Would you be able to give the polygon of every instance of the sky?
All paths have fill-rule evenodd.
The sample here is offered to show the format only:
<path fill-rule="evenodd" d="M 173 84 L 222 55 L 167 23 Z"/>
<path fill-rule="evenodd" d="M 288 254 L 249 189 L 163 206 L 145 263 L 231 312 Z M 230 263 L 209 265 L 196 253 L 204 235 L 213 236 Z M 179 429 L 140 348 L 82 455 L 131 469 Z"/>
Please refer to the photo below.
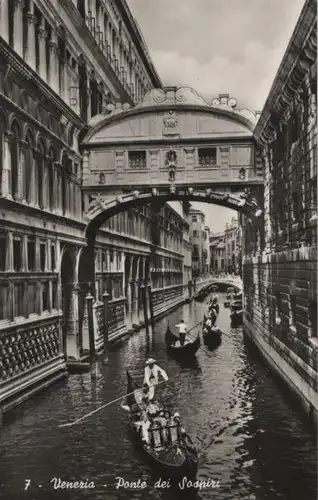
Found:
<path fill-rule="evenodd" d="M 239 106 L 258 111 L 263 107 L 305 0 L 126 0 L 140 28 L 155 66 L 164 85 L 187 85 L 193 88 L 207 100 L 221 93 L 226 93 L 236 98 Z M 233 211 L 213 205 L 195 203 L 195 207 L 203 210 L 206 214 L 207 223 L 213 231 L 222 231 L 227 221 L 234 215 Z"/>

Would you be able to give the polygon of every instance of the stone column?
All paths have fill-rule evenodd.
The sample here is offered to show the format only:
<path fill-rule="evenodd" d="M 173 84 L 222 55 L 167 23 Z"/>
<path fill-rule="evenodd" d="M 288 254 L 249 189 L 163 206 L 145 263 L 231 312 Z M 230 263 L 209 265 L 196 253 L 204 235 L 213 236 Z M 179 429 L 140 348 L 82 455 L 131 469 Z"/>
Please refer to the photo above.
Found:
<path fill-rule="evenodd" d="M 33 148 L 33 170 L 34 174 L 33 178 L 34 194 L 34 204 L 36 208 L 40 208 L 39 203 L 39 198 L 38 179 L 38 156 L 40 152 L 37 148 Z"/>
<path fill-rule="evenodd" d="M 1 36 L 8 44 L 9 40 L 8 17 L 8 9 L 9 1 L 13 1 L 11 0 L 1 0 L 0 5 L 0 22 Z"/>
<path fill-rule="evenodd" d="M 132 323 L 131 312 L 131 303 L 132 299 L 131 288 L 131 280 L 128 280 L 127 291 L 127 295 L 126 299 L 127 303 L 127 310 L 126 308 L 127 314 L 126 321 L 128 325 L 128 327 L 131 327 Z"/>
<path fill-rule="evenodd" d="M 34 5 L 33 0 L 30 0 L 28 18 L 28 29 L 27 48 L 26 61 L 29 65 L 34 71 L 36 70 L 35 49 L 35 26 L 36 20 L 34 14 Z"/>
<path fill-rule="evenodd" d="M 26 149 L 28 145 L 27 141 L 21 140 L 20 143 L 20 157 L 18 177 L 18 198 L 15 199 L 17 199 L 23 203 L 26 203 L 26 174 L 25 157 Z"/>
<path fill-rule="evenodd" d="M 22 255 L 21 264 L 22 262 L 21 270 L 22 272 L 26 272 L 28 269 L 28 260 L 27 245 L 28 239 L 27 235 L 23 235 L 22 238 Z"/>
<path fill-rule="evenodd" d="M 58 67 L 58 51 L 56 39 L 56 34 L 54 30 L 52 30 L 51 37 L 51 39 L 49 43 L 49 53 L 50 63 L 49 80 L 49 84 L 56 93 L 60 92 L 59 91 Z"/>
<path fill-rule="evenodd" d="M 2 179 L 2 183 L 1 192 L 3 197 L 12 200 L 11 183 L 11 153 L 10 146 L 11 140 L 13 136 L 12 132 L 8 131 L 4 134 L 4 145 L 3 164 Z"/>
<path fill-rule="evenodd" d="M 14 2 L 14 48 L 20 57 L 23 57 L 23 14 L 24 0 L 8 0 Z"/>
<path fill-rule="evenodd" d="M 42 80 L 46 81 L 47 79 L 47 73 L 46 52 L 46 42 L 47 34 L 45 28 L 45 22 L 44 17 L 42 17 L 41 26 L 40 26 L 38 31 L 39 43 L 39 73 Z"/>
<path fill-rule="evenodd" d="M 80 359 L 80 353 L 79 330 L 79 295 L 80 289 L 78 283 L 72 284 L 72 293 L 69 313 L 68 317 L 67 340 L 67 356 L 71 356 L 78 360 Z"/>

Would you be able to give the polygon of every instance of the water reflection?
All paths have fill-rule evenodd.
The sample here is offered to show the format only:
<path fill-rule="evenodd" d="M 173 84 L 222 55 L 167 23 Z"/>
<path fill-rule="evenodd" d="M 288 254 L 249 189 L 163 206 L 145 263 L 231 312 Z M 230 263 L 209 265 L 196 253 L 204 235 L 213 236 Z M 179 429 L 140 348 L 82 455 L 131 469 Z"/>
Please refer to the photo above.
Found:
<path fill-rule="evenodd" d="M 7 500 L 69 500 L 141 499 L 150 500 L 186 498 L 228 500 L 253 499 L 316 500 L 316 440 L 299 414 L 277 386 L 269 371 L 244 341 L 241 329 L 230 330 L 229 311 L 221 306 L 218 324 L 225 333 L 220 346 L 210 353 L 204 346 L 193 360 L 182 361 L 168 357 L 164 337 L 168 320 L 172 327 L 183 319 L 190 327 L 202 320 L 205 304 L 193 303 L 181 308 L 157 323 L 153 331 L 136 333 L 110 351 L 109 365 L 99 364 L 97 379 L 92 382 L 89 374 L 71 375 L 68 380 L 51 388 L 16 410 L 11 418 L 12 423 L 2 429 L 0 461 L 0 498 Z M 60 429 L 57 424 L 73 420 L 126 393 L 126 369 L 140 382 L 143 376 L 144 362 L 150 355 L 169 373 L 169 384 L 158 387 L 158 398 L 162 398 L 170 411 L 180 411 L 184 425 L 200 452 L 197 478 L 201 481 L 220 480 L 220 489 L 205 488 L 189 493 L 154 488 L 156 478 L 141 459 L 129 436 L 126 418 L 118 404 L 111 405 L 76 426 Z M 69 481 L 83 479 L 93 480 L 96 488 L 74 491 L 53 489 L 51 481 L 54 477 Z M 132 481 L 144 478 L 148 486 L 145 490 L 115 489 L 116 476 Z M 32 481 L 30 487 L 24 492 L 26 477 Z"/>

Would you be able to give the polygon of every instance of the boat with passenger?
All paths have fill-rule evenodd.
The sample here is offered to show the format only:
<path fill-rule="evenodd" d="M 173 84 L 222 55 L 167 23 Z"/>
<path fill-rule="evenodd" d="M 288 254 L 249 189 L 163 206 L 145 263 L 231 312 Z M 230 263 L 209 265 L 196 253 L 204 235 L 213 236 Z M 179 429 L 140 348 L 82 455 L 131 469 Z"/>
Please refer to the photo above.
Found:
<path fill-rule="evenodd" d="M 235 288 L 232 286 L 231 286 L 227 288 L 225 301 L 224 302 L 224 307 L 230 307 L 231 303 L 233 299 L 233 297 L 235 293 Z"/>
<path fill-rule="evenodd" d="M 221 342 L 222 336 L 222 332 L 220 328 L 216 325 L 212 323 L 210 318 L 205 316 L 204 317 L 202 329 L 202 335 L 204 343 L 208 346 L 214 348 L 219 346 Z"/>
<path fill-rule="evenodd" d="M 199 331 L 195 334 L 187 334 L 185 341 L 183 345 L 181 345 L 179 337 L 173 333 L 168 325 L 165 336 L 165 339 L 168 350 L 170 353 L 179 357 L 187 357 L 195 355 L 199 348 L 200 348 L 201 342 Z"/>
<path fill-rule="evenodd" d="M 129 425 L 134 441 L 139 447 L 145 460 L 161 477 L 177 481 L 186 477 L 192 479 L 196 477 L 198 462 L 198 453 L 190 437 L 186 432 L 181 422 L 180 416 L 177 412 L 173 415 L 159 403 L 151 400 L 147 406 L 145 399 L 142 395 L 144 389 L 138 385 L 127 371 L 127 394 L 126 399 L 129 417 Z M 153 407 L 151 413 L 149 409 L 151 405 Z"/>
<path fill-rule="evenodd" d="M 235 294 L 231 303 L 231 314 L 230 312 L 231 324 L 233 326 L 239 326 L 243 324 L 243 301 L 242 292 L 237 292 L 239 293 Z"/>

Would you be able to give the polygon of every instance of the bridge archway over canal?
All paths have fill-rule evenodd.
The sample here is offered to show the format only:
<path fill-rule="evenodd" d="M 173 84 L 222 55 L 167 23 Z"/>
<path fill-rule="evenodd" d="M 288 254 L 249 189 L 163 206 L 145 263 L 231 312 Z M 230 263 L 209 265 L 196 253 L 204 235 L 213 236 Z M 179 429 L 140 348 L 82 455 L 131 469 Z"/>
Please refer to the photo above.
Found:
<path fill-rule="evenodd" d="M 90 123 L 91 128 L 82 140 L 83 160 L 83 189 L 87 244 L 81 262 L 84 267 L 81 271 L 82 280 L 91 284 L 91 292 L 95 294 L 95 247 L 96 235 L 111 216 L 148 204 L 155 215 L 169 201 L 193 202 L 204 202 L 233 209 L 244 215 L 255 232 L 259 233 L 262 226 L 263 190 L 263 163 L 261 154 L 253 138 L 253 131 L 258 117 L 249 110 L 239 108 L 235 99 L 223 94 L 208 103 L 189 87 L 153 89 L 133 109 L 127 104 L 110 106 L 108 116 L 95 116 Z M 149 279 L 149 263 L 135 256 L 124 262 L 125 276 L 123 285 L 126 298 L 129 293 L 133 299 L 125 303 L 128 322 L 133 323 L 141 306 L 140 291 L 131 289 L 129 278 L 126 274 L 133 265 L 132 278 L 134 282 L 146 284 Z"/>

